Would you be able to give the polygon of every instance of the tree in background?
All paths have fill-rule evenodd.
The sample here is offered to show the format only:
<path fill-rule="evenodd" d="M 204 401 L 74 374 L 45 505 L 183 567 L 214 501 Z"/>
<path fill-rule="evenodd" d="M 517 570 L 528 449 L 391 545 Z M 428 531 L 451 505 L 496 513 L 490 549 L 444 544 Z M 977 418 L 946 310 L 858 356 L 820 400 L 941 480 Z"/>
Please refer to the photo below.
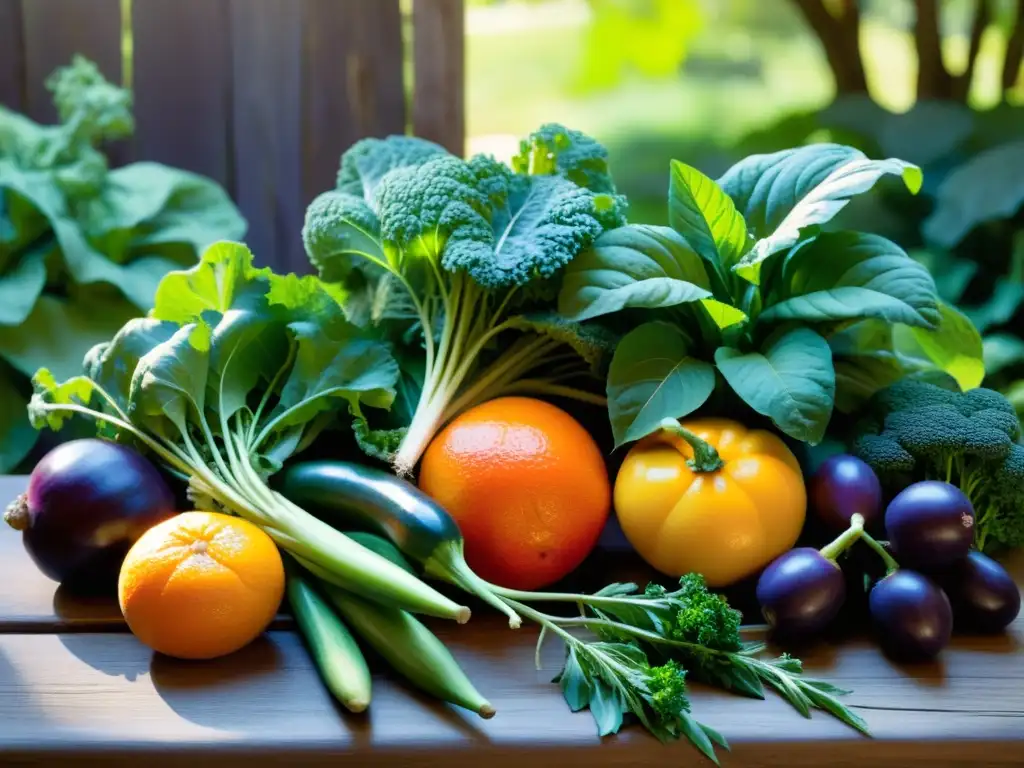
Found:
<path fill-rule="evenodd" d="M 1004 100 L 1017 83 L 1024 60 L 1024 0 L 1015 0 L 1011 6 L 992 0 L 975 0 L 969 31 L 969 46 L 966 67 L 959 73 L 952 73 L 944 61 L 942 40 L 941 5 L 937 0 L 913 0 L 913 33 L 918 66 L 916 89 L 917 99 L 940 99 L 967 103 L 984 35 L 990 27 L 999 26 L 1009 31 L 1001 71 L 1001 83 Z M 839 0 L 833 3 L 822 0 L 791 0 L 821 43 L 839 94 L 869 93 L 861 47 L 862 6 L 867 5 L 857 0 Z"/>

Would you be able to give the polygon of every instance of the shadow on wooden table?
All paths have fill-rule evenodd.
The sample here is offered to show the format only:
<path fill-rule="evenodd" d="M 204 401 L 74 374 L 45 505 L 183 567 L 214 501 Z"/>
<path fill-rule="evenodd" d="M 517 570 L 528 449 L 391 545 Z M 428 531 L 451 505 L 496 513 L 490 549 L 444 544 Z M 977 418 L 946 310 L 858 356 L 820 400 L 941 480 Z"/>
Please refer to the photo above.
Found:
<path fill-rule="evenodd" d="M 145 654 L 127 656 L 121 652 L 123 647 L 103 642 L 103 636 L 90 633 L 64 633 L 57 636 L 63 646 L 80 660 L 94 669 L 110 676 L 123 677 L 130 682 L 149 672 L 149 662 Z"/>

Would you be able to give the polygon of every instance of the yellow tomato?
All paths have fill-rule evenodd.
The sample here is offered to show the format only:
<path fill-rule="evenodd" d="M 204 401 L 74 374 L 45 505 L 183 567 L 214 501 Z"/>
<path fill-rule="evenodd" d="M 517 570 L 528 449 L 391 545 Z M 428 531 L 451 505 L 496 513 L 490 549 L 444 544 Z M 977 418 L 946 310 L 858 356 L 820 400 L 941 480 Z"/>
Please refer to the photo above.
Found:
<path fill-rule="evenodd" d="M 702 419 L 679 424 L 671 423 L 633 446 L 618 472 L 614 490 L 614 508 L 624 533 L 637 552 L 654 568 L 674 578 L 690 572 L 703 574 L 709 587 L 724 587 L 753 574 L 793 547 L 802 529 L 806 513 L 806 493 L 801 470 L 795 456 L 775 434 L 761 430 L 750 430 L 730 420 Z M 696 458 L 691 441 L 698 446 Z"/>

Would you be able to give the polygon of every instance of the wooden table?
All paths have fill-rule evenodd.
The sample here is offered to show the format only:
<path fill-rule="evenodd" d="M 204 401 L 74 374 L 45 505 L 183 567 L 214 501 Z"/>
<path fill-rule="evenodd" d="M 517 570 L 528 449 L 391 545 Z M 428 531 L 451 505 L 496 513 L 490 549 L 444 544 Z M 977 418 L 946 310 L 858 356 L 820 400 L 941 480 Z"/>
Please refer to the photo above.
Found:
<path fill-rule="evenodd" d="M 703 760 L 689 744 L 662 745 L 635 725 L 599 742 L 589 713 L 570 714 L 551 678 L 562 657 L 557 643 L 548 643 L 542 671 L 533 670 L 534 629 L 508 630 L 501 619 L 481 612 L 463 628 L 439 621 L 435 628 L 499 714 L 489 722 L 418 695 L 384 674 L 374 677 L 374 701 L 365 716 L 352 716 L 339 709 L 324 690 L 300 640 L 284 615 L 261 639 L 233 656 L 205 663 L 180 662 L 154 655 L 127 633 L 113 598 L 72 598 L 36 570 L 22 548 L 19 535 L 3 526 L 0 542 L 0 765 L 180 766 L 217 759 L 217 766 L 311 765 L 418 766 L 559 767 L 572 760 L 590 766 L 698 764 Z M 903 667 L 886 660 L 868 640 L 823 645 L 800 654 L 812 673 L 855 691 L 846 701 L 868 721 L 876 737 L 863 738 L 823 713 L 806 720 L 772 694 L 760 702 L 693 685 L 694 715 L 727 736 L 734 749 L 721 760 L 727 766 L 968 766 L 1024 765 L 1024 618 L 1019 618 L 1006 635 L 988 638 L 958 638 L 937 662 Z M 24 486 L 24 478 L 0 478 L 0 499 L 10 499 Z M 1024 584 L 1024 556 L 1008 562 L 1020 582 Z"/>

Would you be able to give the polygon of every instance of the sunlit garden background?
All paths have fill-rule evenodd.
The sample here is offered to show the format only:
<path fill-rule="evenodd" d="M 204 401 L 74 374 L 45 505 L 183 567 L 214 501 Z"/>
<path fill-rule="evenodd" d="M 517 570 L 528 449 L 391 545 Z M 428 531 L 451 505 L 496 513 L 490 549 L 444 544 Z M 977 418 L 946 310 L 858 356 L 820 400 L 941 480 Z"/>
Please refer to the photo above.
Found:
<path fill-rule="evenodd" d="M 777 127 L 753 149 L 777 150 L 809 138 L 828 138 L 823 134 L 807 136 L 806 123 L 792 118 L 826 108 L 837 94 L 825 47 L 800 7 L 821 6 L 839 15 L 844 4 L 779 0 L 470 0 L 467 11 L 467 113 L 470 150 L 510 155 L 518 139 L 540 122 L 555 120 L 591 133 L 611 148 L 616 178 L 633 201 L 633 219 L 662 222 L 668 160 L 675 156 L 714 175 L 746 150 L 740 145 L 753 132 Z M 914 3 L 909 0 L 872 0 L 860 3 L 859 50 L 871 99 L 888 110 L 904 113 L 917 102 L 918 57 L 915 48 Z M 974 109 L 991 110 L 1003 101 L 1002 69 L 1015 10 L 1013 2 L 994 2 L 995 19 L 982 38 L 966 103 Z M 968 59 L 975 3 L 970 0 L 942 0 L 940 27 L 943 56 L 950 71 L 962 72 Z M 1009 103 L 1024 103 L 1024 85 L 1016 81 L 1005 96 Z M 1005 128 L 1024 137 L 1020 123 Z"/>

